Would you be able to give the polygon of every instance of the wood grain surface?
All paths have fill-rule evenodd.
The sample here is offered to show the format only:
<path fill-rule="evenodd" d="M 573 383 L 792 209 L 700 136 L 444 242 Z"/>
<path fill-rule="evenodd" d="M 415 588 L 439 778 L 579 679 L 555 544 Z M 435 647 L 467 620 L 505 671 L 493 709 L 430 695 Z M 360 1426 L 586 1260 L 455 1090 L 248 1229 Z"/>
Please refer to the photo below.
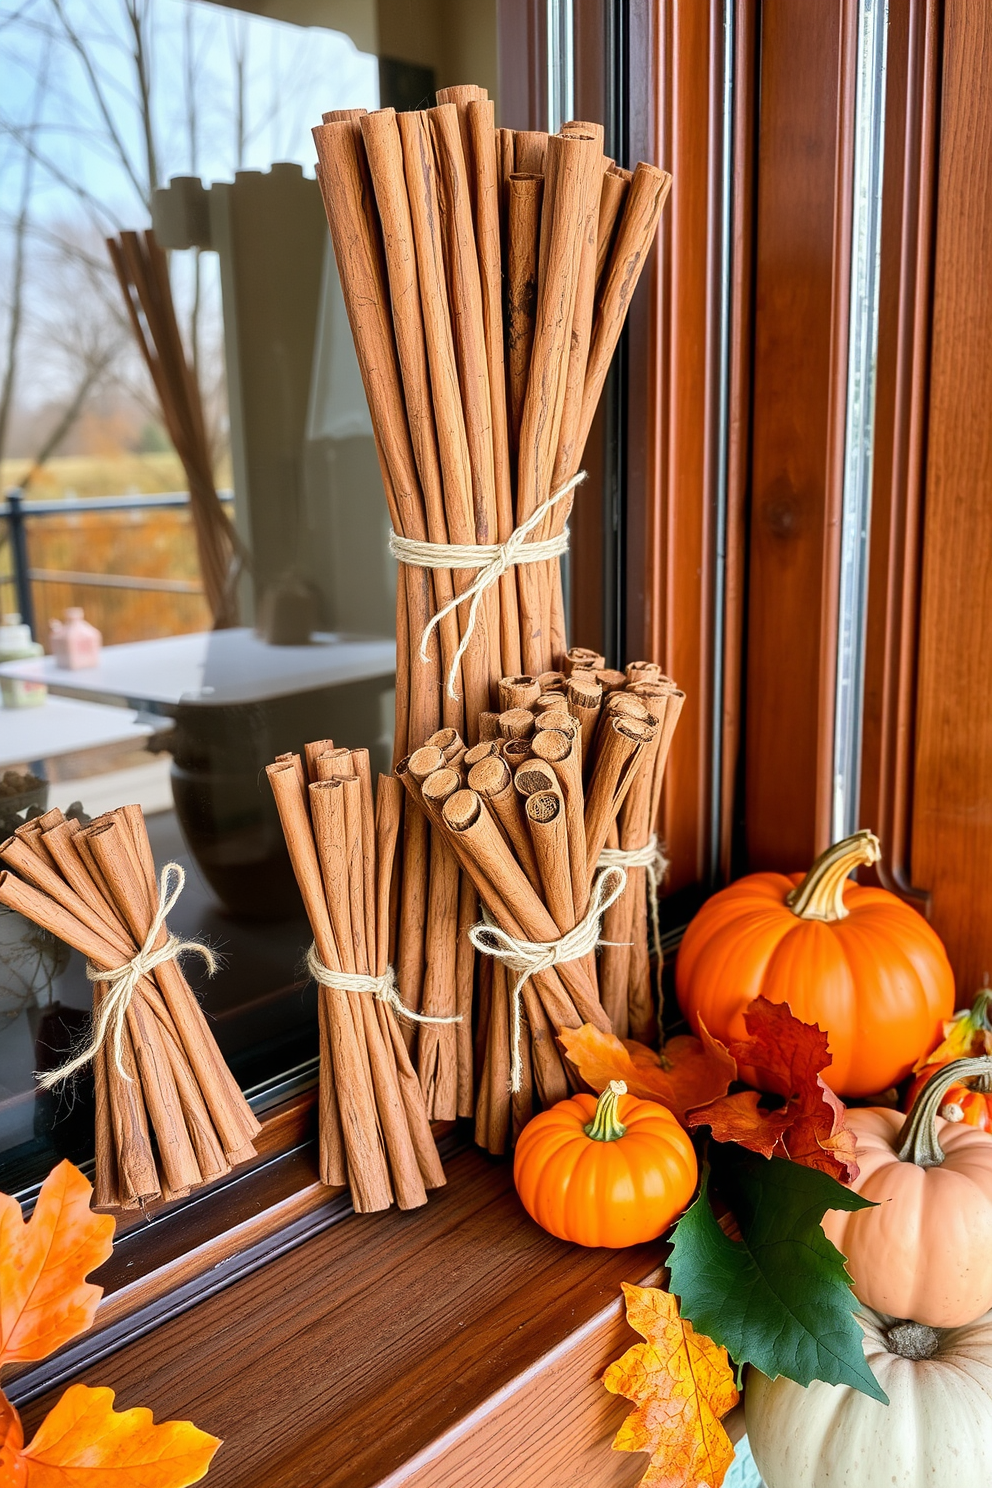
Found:
<path fill-rule="evenodd" d="M 746 749 L 744 812 L 747 869 L 804 870 L 820 847 L 824 783 L 829 793 L 833 673 L 832 650 L 835 643 L 840 482 L 837 453 L 844 426 L 843 384 L 838 385 L 846 351 L 848 247 L 851 202 L 845 134 L 849 120 L 851 8 L 847 3 L 809 5 L 807 0 L 772 0 L 762 6 L 760 46 L 760 122 L 757 165 L 756 276 L 754 325 L 752 506 L 750 520 Z"/>
<path fill-rule="evenodd" d="M 581 1483 L 584 1488 L 619 1488 L 639 1482 L 648 1458 L 611 1452 L 609 1443 L 628 1406 L 604 1390 L 598 1380 L 607 1363 L 638 1339 L 622 1320 L 620 1281 L 657 1281 L 662 1249 L 654 1245 L 625 1251 L 586 1250 L 556 1241 L 528 1220 L 513 1191 L 510 1168 L 470 1150 L 451 1160 L 447 1186 L 417 1212 L 351 1217 L 117 1353 L 81 1378 L 115 1388 L 118 1408 L 148 1405 L 158 1419 L 188 1417 L 225 1440 L 210 1475 L 211 1488 L 250 1484 L 258 1488 L 375 1488 L 403 1483 L 445 1488 L 546 1488 Z M 29 1431 L 54 1401 L 45 1396 L 24 1411 Z"/>
<path fill-rule="evenodd" d="M 992 8 L 975 0 L 949 0 L 945 5 L 926 490 L 912 849 L 913 881 L 932 892 L 932 923 L 947 945 L 957 975 L 959 1000 L 970 1003 L 975 988 L 992 969 L 992 925 L 987 910 L 992 861 L 992 367 L 992 275 L 988 267 L 992 233 Z"/>

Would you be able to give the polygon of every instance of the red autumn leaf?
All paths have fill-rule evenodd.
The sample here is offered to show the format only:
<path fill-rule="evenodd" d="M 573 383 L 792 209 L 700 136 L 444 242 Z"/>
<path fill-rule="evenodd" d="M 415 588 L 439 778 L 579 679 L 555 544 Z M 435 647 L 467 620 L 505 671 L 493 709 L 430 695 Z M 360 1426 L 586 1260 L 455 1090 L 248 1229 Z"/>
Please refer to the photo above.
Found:
<path fill-rule="evenodd" d="M 73 1164 L 63 1161 L 46 1177 L 30 1220 L 25 1222 L 16 1199 L 0 1193 L 0 1364 L 42 1359 L 91 1326 L 102 1289 L 85 1281 L 85 1277 L 111 1255 L 115 1222 L 112 1216 L 95 1214 L 90 1210 L 91 1185 Z"/>
<path fill-rule="evenodd" d="M 579 1029 L 563 1029 L 558 1038 L 568 1058 L 591 1088 L 600 1092 L 613 1080 L 624 1080 L 630 1093 L 642 1099 L 653 1100 L 667 1107 L 681 1122 L 687 1109 L 724 1094 L 736 1075 L 736 1065 L 724 1047 L 703 1029 L 701 1039 L 688 1035 L 678 1036 L 668 1041 L 660 1055 L 635 1041 L 623 1041 L 586 1023 Z"/>
<path fill-rule="evenodd" d="M 821 1080 L 820 1073 L 830 1062 L 827 1036 L 815 1025 L 804 1024 L 794 1016 L 786 1004 L 774 1004 L 759 996 L 751 1004 L 745 1016 L 749 1038 L 731 1043 L 730 1053 L 762 1086 L 785 1097 L 785 1104 L 774 1110 L 763 1110 L 757 1092 L 747 1091 L 723 1097 L 687 1113 L 688 1127 L 709 1126 L 716 1141 L 733 1142 L 766 1156 L 780 1155 L 849 1183 L 857 1176 L 854 1136 L 844 1125 L 845 1107 Z"/>
<path fill-rule="evenodd" d="M 8 1432 L 9 1454 L 0 1458 L 5 1474 L 0 1481 L 7 1488 L 83 1488 L 91 1482 L 95 1488 L 185 1488 L 203 1478 L 221 1441 L 185 1421 L 153 1423 L 151 1412 L 142 1407 L 116 1413 L 113 1390 L 74 1385 L 65 1392 L 26 1448 L 21 1447 L 20 1422 L 8 1404 L 14 1423 Z"/>

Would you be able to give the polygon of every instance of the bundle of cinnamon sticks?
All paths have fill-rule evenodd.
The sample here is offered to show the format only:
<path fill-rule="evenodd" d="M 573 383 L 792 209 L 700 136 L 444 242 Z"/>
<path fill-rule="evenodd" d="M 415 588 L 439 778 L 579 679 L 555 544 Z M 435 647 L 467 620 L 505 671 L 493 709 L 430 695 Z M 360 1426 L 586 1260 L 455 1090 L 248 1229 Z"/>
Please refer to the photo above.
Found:
<path fill-rule="evenodd" d="M 445 1183 L 419 1082 L 397 1020 L 398 995 L 393 988 L 389 962 L 390 900 L 393 864 L 401 817 L 402 788 L 393 777 L 380 777 L 374 804 L 368 751 L 335 748 L 331 739 L 308 744 L 304 756 L 283 755 L 266 768 L 315 942 L 307 962 L 319 985 L 320 1074 L 319 1109 L 320 1174 L 323 1182 L 337 1186 L 349 1184 L 355 1211 L 371 1213 L 396 1204 L 405 1210 L 426 1203 L 426 1190 Z"/>
<path fill-rule="evenodd" d="M 579 956 L 536 970 L 518 985 L 523 1014 L 515 1028 L 516 974 L 501 960 L 481 957 L 474 1057 L 477 1067 L 476 1139 L 493 1153 L 502 1153 L 530 1117 L 536 1097 L 544 1107 L 567 1095 L 573 1079 L 557 1048 L 556 1032 L 588 1022 L 606 1031 L 655 1023 L 650 976 L 644 870 L 623 865 L 624 853 L 643 856 L 653 837 L 665 765 L 684 696 L 654 663 L 634 662 L 623 673 L 604 668 L 601 657 L 577 649 L 567 654 L 563 672 L 505 677 L 498 686 L 499 699 L 509 707 L 481 716 L 479 743 L 466 750 L 460 739 L 437 735 L 396 765 L 396 774 L 434 828 L 436 848 L 430 862 L 430 903 L 448 906 L 434 918 L 430 947 L 443 943 L 445 964 L 453 969 L 465 929 L 457 920 L 453 895 L 442 890 L 459 866 L 474 888 L 492 925 L 517 941 L 550 946 L 572 933 L 593 911 L 605 849 L 617 850 L 625 872 L 606 906 L 598 936 L 605 942 L 599 964 L 590 947 Z M 471 1086 L 473 1050 L 467 1039 L 436 1039 L 418 1063 L 425 1088 Z M 447 1004 L 438 995 L 437 1006 L 455 1005 L 455 978 L 450 979 Z"/>
<path fill-rule="evenodd" d="M 96 1098 L 96 1152 L 95 1203 L 102 1208 L 133 1208 L 153 1199 L 180 1197 L 255 1155 L 253 1141 L 260 1127 L 222 1057 L 205 1018 L 173 954 L 150 968 L 120 1000 L 120 1021 L 92 1053 Z M 82 826 L 55 809 L 21 826 L 0 848 L 0 858 L 10 871 L 0 872 L 0 901 L 80 951 L 88 960 L 94 984 L 94 1027 L 99 1028 L 114 986 L 120 991 L 120 974 L 138 954 L 160 952 L 170 940 L 162 909 L 169 883 L 158 881 L 141 807 L 125 806 Z"/>
<path fill-rule="evenodd" d="M 574 479 L 634 289 L 648 257 L 671 182 L 668 174 L 643 162 L 629 173 L 603 155 L 603 127 L 575 120 L 555 136 L 494 128 L 493 104 L 483 89 L 469 86 L 441 90 L 436 108 L 415 112 L 347 110 L 328 114 L 314 131 L 320 184 L 374 427 L 392 528 L 402 542 L 397 601 L 397 699 L 395 759 L 412 752 L 441 728 L 453 729 L 470 747 L 478 742 L 479 720 L 496 705 L 500 677 L 561 669 L 567 644 L 558 557 L 514 562 L 478 594 L 474 610 L 462 602 L 431 628 L 432 619 L 473 588 L 484 558 L 436 561 L 422 545 L 503 546 L 530 522 L 527 541 L 563 540 Z M 406 814 L 397 962 L 406 996 L 421 1004 L 428 967 L 428 871 L 436 856 L 420 813 Z"/>

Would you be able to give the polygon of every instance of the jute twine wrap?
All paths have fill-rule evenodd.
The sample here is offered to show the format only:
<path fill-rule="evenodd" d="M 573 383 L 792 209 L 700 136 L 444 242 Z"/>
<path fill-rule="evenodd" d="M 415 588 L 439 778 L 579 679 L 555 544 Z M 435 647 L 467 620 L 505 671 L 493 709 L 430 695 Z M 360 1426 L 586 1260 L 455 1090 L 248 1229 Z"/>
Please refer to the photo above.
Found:
<path fill-rule="evenodd" d="M 646 871 L 652 932 L 652 938 L 659 978 L 663 961 L 659 908 L 658 902 L 661 886 L 670 864 L 659 844 L 656 833 L 641 849 L 604 848 L 600 854 L 596 865 L 601 868 L 614 867 L 632 868 L 644 867 Z"/>
<path fill-rule="evenodd" d="M 432 632 L 442 620 L 466 602 L 470 603 L 469 615 L 448 673 L 446 690 L 449 697 L 458 700 L 455 686 L 458 670 L 474 630 L 479 608 L 486 592 L 512 567 L 556 558 L 568 551 L 570 530 L 566 527 L 561 533 L 546 539 L 530 541 L 530 537 L 553 507 L 587 479 L 586 471 L 581 471 L 536 508 L 530 517 L 513 531 L 505 543 L 477 545 L 437 544 L 410 539 L 390 531 L 389 549 L 397 559 L 407 565 L 430 569 L 480 569 L 479 573 L 472 583 L 432 617 L 423 631 L 419 651 L 422 660 L 428 661 L 427 646 Z"/>
<path fill-rule="evenodd" d="M 422 1024 L 446 1024 L 462 1022 L 462 1015 L 446 1016 L 433 1016 L 421 1014 L 408 1007 L 401 998 L 393 967 L 389 965 L 382 976 L 334 971 L 323 964 L 315 945 L 311 944 L 306 957 L 306 965 L 310 974 L 318 984 L 339 992 L 352 992 L 370 995 L 390 1006 L 399 1017 Z"/>
<path fill-rule="evenodd" d="M 480 953 L 494 957 L 518 975 L 511 992 L 511 1092 L 520 1091 L 522 1073 L 520 1043 L 522 1028 L 522 988 L 528 977 L 562 963 L 578 960 L 595 950 L 600 943 L 601 920 L 605 912 L 624 892 L 628 877 L 623 866 L 608 866 L 596 877 L 586 916 L 556 942 L 532 942 L 514 937 L 494 923 L 483 907 L 483 921 L 470 928 L 469 938 Z"/>
<path fill-rule="evenodd" d="M 185 885 L 185 872 L 179 864 L 171 862 L 163 867 L 160 878 L 158 906 L 142 946 L 132 958 L 114 970 L 103 970 L 87 963 L 86 975 L 91 982 L 104 984 L 106 989 L 94 1021 L 91 1039 L 89 1045 L 55 1070 L 38 1076 L 40 1086 L 47 1090 L 74 1074 L 95 1058 L 109 1039 L 116 1068 L 123 1079 L 132 1083 L 123 1063 L 123 1041 L 127 1012 L 140 981 L 151 974 L 156 967 L 186 952 L 200 955 L 212 977 L 218 968 L 218 962 L 212 950 L 201 942 L 181 939 L 171 933 L 157 950 L 155 944 Z"/>

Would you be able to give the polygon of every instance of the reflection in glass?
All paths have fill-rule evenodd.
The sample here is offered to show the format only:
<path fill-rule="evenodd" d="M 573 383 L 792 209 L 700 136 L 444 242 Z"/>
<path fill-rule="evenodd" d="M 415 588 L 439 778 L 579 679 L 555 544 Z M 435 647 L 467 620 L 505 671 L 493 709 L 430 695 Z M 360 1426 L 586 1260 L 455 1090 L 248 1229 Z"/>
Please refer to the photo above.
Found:
<path fill-rule="evenodd" d="M 131 801 L 144 806 L 156 863 L 180 862 L 188 879 L 168 925 L 180 937 L 207 941 L 224 959 L 213 981 L 188 967 L 225 1059 L 260 1109 L 314 1065 L 317 1003 L 300 964 L 308 933 L 263 769 L 274 756 L 324 736 L 371 751 L 374 770 L 390 761 L 394 660 L 394 585 L 375 449 L 314 175 L 310 128 L 326 108 L 378 105 L 378 62 L 343 35 L 183 0 L 140 0 L 136 35 L 124 0 L 0 1 L 0 66 L 5 80 L 0 185 L 11 208 L 0 227 L 1 298 L 6 298 L 18 240 L 24 249 L 22 371 L 0 437 L 2 487 L 22 487 L 37 641 L 48 642 L 49 620 L 80 603 L 105 637 L 98 666 L 68 671 L 46 656 L 35 662 L 50 689 L 44 707 L 0 712 L 0 785 L 7 767 L 34 795 L 0 798 L 1 840 L 27 811 L 79 802 L 90 817 Z M 29 1189 L 61 1154 L 85 1162 L 92 1153 L 93 1081 L 39 1096 L 33 1072 L 54 1066 L 87 1032 L 91 992 L 83 962 L 0 907 L 0 1190 Z M 238 587 L 239 625 L 210 630 L 183 475 L 141 360 L 103 241 L 110 234 L 147 227 L 151 218 L 169 258 L 169 279 L 189 366 L 199 386 L 218 486 L 250 559 Z M 12 610 L 15 581 L 0 519 L 0 609 Z"/>

